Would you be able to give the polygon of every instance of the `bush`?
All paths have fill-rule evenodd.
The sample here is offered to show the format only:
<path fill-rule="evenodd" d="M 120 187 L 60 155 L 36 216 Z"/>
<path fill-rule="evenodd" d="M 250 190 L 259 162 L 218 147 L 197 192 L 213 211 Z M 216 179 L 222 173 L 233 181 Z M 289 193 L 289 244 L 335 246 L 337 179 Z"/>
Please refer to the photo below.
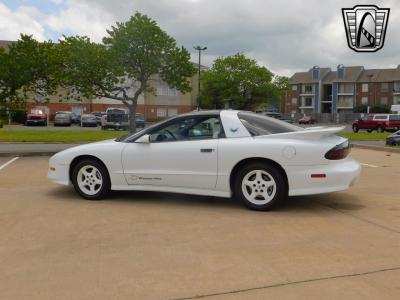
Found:
<path fill-rule="evenodd" d="M 3 128 L 3 122 L 4 121 L 0 120 L 0 128 Z"/>
<path fill-rule="evenodd" d="M 377 105 L 370 108 L 370 113 L 390 113 L 390 110 L 387 105 L 384 105 L 380 104 L 382 105 Z"/>
<path fill-rule="evenodd" d="M 13 111 L 12 110 L 11 118 L 12 116 L 12 121 L 16 123 L 24 124 L 26 120 L 27 112 L 26 110 L 22 109 L 17 109 Z"/>
<path fill-rule="evenodd" d="M 390 113 L 390 110 L 388 106 L 383 104 L 381 104 L 374 106 L 370 107 L 370 113 Z M 354 108 L 354 112 L 357 113 L 367 113 L 368 110 L 368 106 L 364 104 L 363 104 Z"/>

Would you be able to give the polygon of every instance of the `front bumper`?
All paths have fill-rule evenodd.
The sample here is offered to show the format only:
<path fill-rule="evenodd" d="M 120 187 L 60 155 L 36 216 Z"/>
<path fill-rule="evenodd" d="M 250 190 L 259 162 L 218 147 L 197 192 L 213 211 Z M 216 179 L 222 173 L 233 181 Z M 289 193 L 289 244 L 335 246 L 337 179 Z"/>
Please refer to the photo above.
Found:
<path fill-rule="evenodd" d="M 55 162 L 53 158 L 50 158 L 49 165 L 48 175 L 48 179 L 58 184 L 65 185 L 69 185 L 71 184 L 69 176 L 69 165 L 65 165 L 61 164 Z"/>
<path fill-rule="evenodd" d="M 34 119 L 32 120 L 26 120 L 26 124 L 29 125 L 45 125 L 47 121 L 46 119 Z"/>
<path fill-rule="evenodd" d="M 332 161 L 325 165 L 321 165 L 308 167 L 302 166 L 291 166 L 288 173 L 289 189 L 289 196 L 305 195 L 326 193 L 344 190 L 348 189 L 359 175 L 361 171 L 361 167 L 358 161 L 346 158 L 345 160 Z M 310 174 L 325 174 L 327 177 L 319 178 L 312 178 Z"/>

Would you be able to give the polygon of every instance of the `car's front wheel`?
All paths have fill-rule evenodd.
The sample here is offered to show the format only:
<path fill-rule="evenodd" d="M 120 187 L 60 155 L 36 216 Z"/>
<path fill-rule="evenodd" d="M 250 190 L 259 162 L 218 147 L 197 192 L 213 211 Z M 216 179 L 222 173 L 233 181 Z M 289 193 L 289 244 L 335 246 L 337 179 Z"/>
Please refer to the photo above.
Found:
<path fill-rule="evenodd" d="M 96 160 L 92 159 L 86 159 L 88 160 L 83 160 L 76 164 L 73 170 L 72 177 L 72 181 L 75 189 L 81 197 L 85 199 L 92 200 L 99 200 L 103 198 L 110 190 L 110 180 L 108 172 L 104 165 Z"/>
<path fill-rule="evenodd" d="M 239 170 L 235 180 L 234 193 L 235 197 L 243 202 L 248 207 L 255 210 L 263 210 L 261 211 L 269 210 L 285 199 L 287 198 L 288 190 L 284 176 L 278 168 L 272 165 L 264 163 L 252 163 Z"/>
<path fill-rule="evenodd" d="M 354 133 L 356 133 L 360 130 L 359 129 L 357 125 L 353 125 L 353 127 L 352 128 Z"/>

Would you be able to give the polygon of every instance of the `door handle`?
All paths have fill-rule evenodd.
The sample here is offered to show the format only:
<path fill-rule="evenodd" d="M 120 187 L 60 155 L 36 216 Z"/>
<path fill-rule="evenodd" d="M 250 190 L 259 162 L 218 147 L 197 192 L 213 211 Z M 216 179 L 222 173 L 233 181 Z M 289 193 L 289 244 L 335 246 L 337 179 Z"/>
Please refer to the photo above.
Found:
<path fill-rule="evenodd" d="M 200 152 L 203 153 L 210 153 L 215 151 L 215 149 L 209 148 L 204 148 L 200 149 Z"/>

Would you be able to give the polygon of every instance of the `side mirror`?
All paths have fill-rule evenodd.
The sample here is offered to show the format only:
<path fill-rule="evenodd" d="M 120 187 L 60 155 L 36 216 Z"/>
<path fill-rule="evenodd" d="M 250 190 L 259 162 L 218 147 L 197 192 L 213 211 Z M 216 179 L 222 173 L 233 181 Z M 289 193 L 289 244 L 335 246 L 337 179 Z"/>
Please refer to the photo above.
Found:
<path fill-rule="evenodd" d="M 142 136 L 135 141 L 135 143 L 150 144 L 150 135 L 148 134 L 146 134 Z"/>

